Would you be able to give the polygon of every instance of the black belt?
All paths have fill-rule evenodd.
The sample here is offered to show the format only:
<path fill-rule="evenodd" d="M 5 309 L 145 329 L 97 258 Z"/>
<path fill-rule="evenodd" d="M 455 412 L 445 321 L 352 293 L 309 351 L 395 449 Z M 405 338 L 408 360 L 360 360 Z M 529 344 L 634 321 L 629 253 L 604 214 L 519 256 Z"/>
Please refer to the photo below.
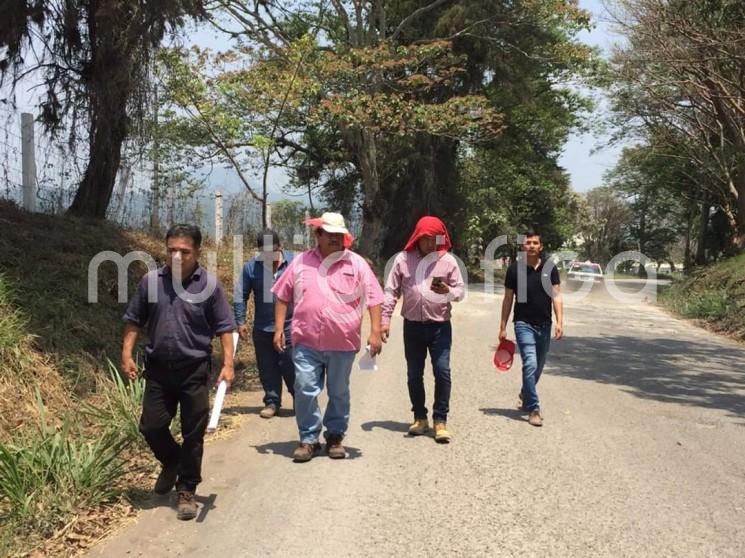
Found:
<path fill-rule="evenodd" d="M 147 357 L 145 360 L 145 367 L 159 370 L 174 371 L 179 371 L 191 368 L 195 368 L 210 360 L 209 356 L 201 358 L 182 360 L 164 360 L 151 357 Z"/>

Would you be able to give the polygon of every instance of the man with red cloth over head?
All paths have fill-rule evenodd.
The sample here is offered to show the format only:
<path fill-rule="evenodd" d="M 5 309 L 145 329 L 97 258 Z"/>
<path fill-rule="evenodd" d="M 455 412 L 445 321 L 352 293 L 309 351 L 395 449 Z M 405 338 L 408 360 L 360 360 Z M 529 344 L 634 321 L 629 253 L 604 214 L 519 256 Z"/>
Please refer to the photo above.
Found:
<path fill-rule="evenodd" d="M 382 318 L 382 339 L 386 341 L 390 331 L 390 320 L 399 297 L 403 296 L 402 313 L 404 320 L 404 342 L 407 365 L 408 385 L 414 420 L 408 431 L 411 436 L 424 434 L 429 430 L 428 411 L 425 405 L 424 368 L 428 350 L 432 361 L 435 383 L 433 418 L 436 442 L 449 443 L 451 436 L 447 429 L 447 419 L 451 388 L 450 365 L 450 352 L 452 343 L 451 314 L 451 302 L 463 300 L 465 290 L 463 278 L 455 257 L 448 252 L 452 245 L 446 227 L 440 219 L 426 215 L 419 220 L 403 251 L 396 256 L 385 284 L 385 299 Z"/>

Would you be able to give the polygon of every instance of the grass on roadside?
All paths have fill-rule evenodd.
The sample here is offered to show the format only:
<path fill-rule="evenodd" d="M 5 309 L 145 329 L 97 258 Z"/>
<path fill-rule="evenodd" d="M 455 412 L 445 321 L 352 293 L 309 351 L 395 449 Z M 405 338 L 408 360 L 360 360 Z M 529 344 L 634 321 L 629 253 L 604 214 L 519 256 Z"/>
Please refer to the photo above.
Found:
<path fill-rule="evenodd" d="M 714 330 L 732 335 L 745 340 L 745 255 L 740 255 L 699 270 L 684 280 L 674 282 L 672 286 L 661 293 L 660 300 L 663 306 L 684 317 L 703 320 Z"/>
<path fill-rule="evenodd" d="M 59 428 L 49 422 L 43 408 L 41 397 L 37 392 L 39 422 L 35 430 L 22 431 L 7 442 L 0 442 L 0 496 L 3 530 L 0 540 L 14 540 L 16 544 L 26 544 L 31 540 L 48 537 L 57 532 L 80 510 L 117 496 L 116 481 L 124 473 L 124 464 L 119 455 L 128 443 L 126 437 L 112 431 L 91 439 L 85 435 L 70 416 L 66 414 Z"/>
<path fill-rule="evenodd" d="M 140 375 L 134 380 L 127 380 L 122 377 L 117 368 L 111 361 L 107 359 L 108 369 L 108 377 L 99 380 L 95 397 L 80 401 L 79 405 L 82 413 L 94 422 L 98 431 L 109 432 L 118 432 L 125 438 L 127 443 L 144 447 L 144 440 L 139 431 L 139 419 L 145 387 L 145 379 Z"/>

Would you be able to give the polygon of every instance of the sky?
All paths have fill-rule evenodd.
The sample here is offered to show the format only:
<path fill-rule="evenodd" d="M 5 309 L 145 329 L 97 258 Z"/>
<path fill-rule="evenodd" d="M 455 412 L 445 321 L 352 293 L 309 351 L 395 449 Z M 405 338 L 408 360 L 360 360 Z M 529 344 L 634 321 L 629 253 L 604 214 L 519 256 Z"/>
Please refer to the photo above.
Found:
<path fill-rule="evenodd" d="M 601 137 L 591 134 L 573 134 L 569 139 L 558 162 L 568 172 L 572 188 L 581 193 L 601 185 L 603 174 L 614 166 L 620 153 L 620 147 L 606 147 L 607 137 Z M 615 38 L 609 28 L 606 12 L 601 0 L 579 0 L 579 5 L 593 13 L 596 25 L 592 31 L 580 33 L 579 39 L 591 45 L 599 47 L 606 56 Z M 242 186 L 232 170 L 216 168 L 212 171 L 209 181 L 212 186 L 227 191 L 240 191 Z M 229 43 L 214 30 L 200 29 L 190 37 L 192 42 L 202 46 L 207 45 L 217 49 L 227 48 Z M 282 191 L 282 187 L 287 180 L 286 175 L 281 171 L 272 170 L 270 174 L 270 202 L 281 198 L 304 199 L 303 197 L 289 196 Z M 18 94 L 19 108 L 23 110 L 32 109 L 30 96 L 19 90 Z M 603 98 L 595 96 L 599 102 L 598 110 L 602 112 Z"/>
<path fill-rule="evenodd" d="M 602 178 L 604 173 L 615 166 L 621 151 L 621 147 L 604 147 L 609 138 L 590 134 L 572 134 L 558 163 L 569 173 L 573 190 L 580 192 L 585 192 L 602 184 Z M 579 0 L 579 5 L 593 14 L 596 24 L 592 31 L 580 33 L 579 39 L 586 43 L 600 48 L 604 55 L 608 55 L 610 49 L 616 38 L 611 32 L 606 11 L 601 0 Z M 603 111 L 603 97 L 595 95 L 599 112 Z"/>

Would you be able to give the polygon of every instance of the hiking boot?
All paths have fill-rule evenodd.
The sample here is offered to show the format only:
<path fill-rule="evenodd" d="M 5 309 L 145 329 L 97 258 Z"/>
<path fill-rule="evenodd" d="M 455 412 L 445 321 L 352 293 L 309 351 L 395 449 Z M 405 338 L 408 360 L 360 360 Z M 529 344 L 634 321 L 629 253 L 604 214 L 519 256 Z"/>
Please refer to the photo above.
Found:
<path fill-rule="evenodd" d="M 316 455 L 320 452 L 321 448 L 321 444 L 317 442 L 315 443 L 306 443 L 300 442 L 296 448 L 293 453 L 293 460 L 296 462 L 305 462 L 309 461 Z"/>
<path fill-rule="evenodd" d="M 336 433 L 334 434 L 329 434 L 327 437 L 327 441 L 326 448 L 329 458 L 334 459 L 344 459 L 346 456 L 346 452 L 344 446 L 342 445 L 343 435 Z"/>
<path fill-rule="evenodd" d="M 273 405 L 267 405 L 261 410 L 259 414 L 261 418 L 268 419 L 273 418 L 277 413 L 277 408 Z"/>
<path fill-rule="evenodd" d="M 408 433 L 411 436 L 417 436 L 425 434 L 429 430 L 429 426 L 428 419 L 424 418 L 422 419 L 415 419 L 414 423 L 409 426 Z"/>
<path fill-rule="evenodd" d="M 435 441 L 439 443 L 449 443 L 451 439 L 451 435 L 447 430 L 447 426 L 445 422 L 434 422 L 435 436 Z"/>
<path fill-rule="evenodd" d="M 180 520 L 190 520 L 196 517 L 198 508 L 197 505 L 194 492 L 185 490 L 178 491 L 177 504 L 177 518 Z"/>
<path fill-rule="evenodd" d="M 533 426 L 539 427 L 543 425 L 543 420 L 539 410 L 535 408 L 530 414 L 528 420 L 529 424 Z"/>
<path fill-rule="evenodd" d="M 159 495 L 164 495 L 169 493 L 173 488 L 176 482 L 178 475 L 178 464 L 177 463 L 170 465 L 163 465 L 160 472 L 153 489 L 154 492 Z"/>

